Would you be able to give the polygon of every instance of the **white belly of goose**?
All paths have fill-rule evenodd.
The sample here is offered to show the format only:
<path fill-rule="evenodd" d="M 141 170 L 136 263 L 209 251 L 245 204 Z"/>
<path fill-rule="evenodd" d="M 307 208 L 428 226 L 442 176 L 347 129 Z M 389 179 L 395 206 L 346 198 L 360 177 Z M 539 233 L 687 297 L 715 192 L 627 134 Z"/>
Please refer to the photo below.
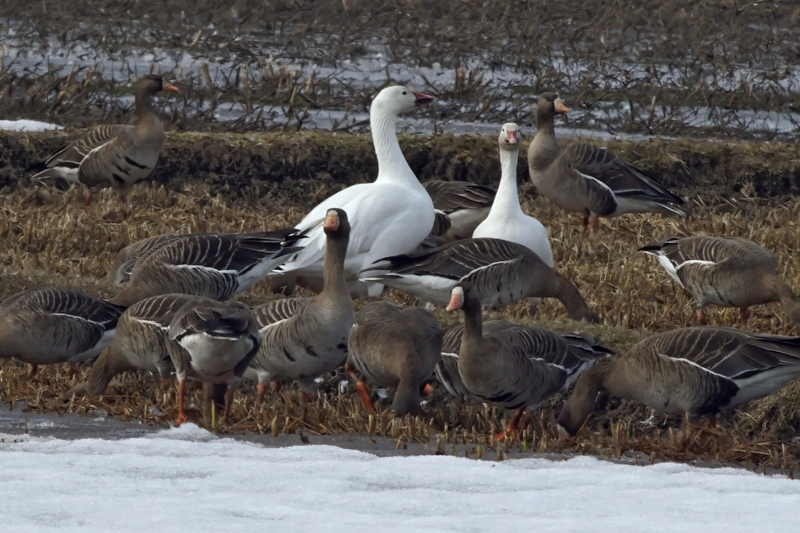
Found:
<path fill-rule="evenodd" d="M 204 332 L 184 336 L 179 342 L 191 356 L 191 367 L 193 371 L 200 375 L 211 377 L 218 376 L 231 372 L 234 367 L 254 348 L 254 340 L 250 337 L 223 337 L 210 335 Z"/>

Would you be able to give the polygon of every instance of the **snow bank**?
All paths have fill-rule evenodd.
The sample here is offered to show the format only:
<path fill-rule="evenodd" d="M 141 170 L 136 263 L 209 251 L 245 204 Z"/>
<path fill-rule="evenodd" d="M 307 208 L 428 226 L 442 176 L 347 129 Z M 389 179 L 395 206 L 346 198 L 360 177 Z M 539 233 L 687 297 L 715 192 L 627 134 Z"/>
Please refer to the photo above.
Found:
<path fill-rule="evenodd" d="M 64 128 L 61 126 L 44 122 L 22 119 L 24 120 L 0 120 L 0 130 L 10 131 L 31 132 L 54 130 L 60 130 Z"/>
<path fill-rule="evenodd" d="M 271 448 L 215 437 L 189 423 L 179 429 L 162 431 L 149 437 L 114 441 L 93 439 L 68 440 L 0 435 L 0 483 L 4 495 L 0 510 L 0 527 L 6 531 L 23 532 L 53 530 L 76 532 L 239 532 L 268 531 L 349 532 L 483 532 L 495 530 L 654 532 L 659 531 L 800 532 L 800 482 L 732 469 L 703 469 L 675 464 L 636 467 L 580 457 L 565 461 L 525 459 L 496 463 L 441 456 L 379 458 L 370 454 L 324 446 Z"/>

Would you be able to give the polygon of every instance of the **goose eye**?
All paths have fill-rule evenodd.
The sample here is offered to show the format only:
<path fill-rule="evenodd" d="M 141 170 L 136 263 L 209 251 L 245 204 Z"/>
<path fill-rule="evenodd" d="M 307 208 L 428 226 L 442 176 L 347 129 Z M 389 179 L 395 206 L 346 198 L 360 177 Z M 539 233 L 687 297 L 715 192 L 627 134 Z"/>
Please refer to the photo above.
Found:
<path fill-rule="evenodd" d="M 403 95 L 407 95 L 407 91 L 403 91 L 402 93 Z"/>

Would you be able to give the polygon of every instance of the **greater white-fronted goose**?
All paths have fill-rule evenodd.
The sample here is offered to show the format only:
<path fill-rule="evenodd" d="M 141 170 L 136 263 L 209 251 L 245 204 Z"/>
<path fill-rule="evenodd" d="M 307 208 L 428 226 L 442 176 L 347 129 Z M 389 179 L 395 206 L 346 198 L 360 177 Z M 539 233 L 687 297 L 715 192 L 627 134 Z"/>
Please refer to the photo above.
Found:
<path fill-rule="evenodd" d="M 493 188 L 464 181 L 431 180 L 422 184 L 431 198 L 438 215 L 433 233 L 444 238 L 448 242 L 472 237 L 474 230 L 489 214 L 496 192 Z"/>
<path fill-rule="evenodd" d="M 257 319 L 249 307 L 237 301 L 220 302 L 203 298 L 196 298 L 183 305 L 176 313 L 169 326 L 168 339 L 181 346 L 183 350 L 170 350 L 179 383 L 178 393 L 179 409 L 176 426 L 186 420 L 184 409 L 185 383 L 187 378 L 208 383 L 226 385 L 223 421 L 227 422 L 235 389 L 260 347 L 260 335 Z"/>
<path fill-rule="evenodd" d="M 540 193 L 561 208 L 584 215 L 584 225 L 591 223 L 593 229 L 597 227 L 599 216 L 611 217 L 629 213 L 644 213 L 649 212 L 685 216 L 684 212 L 668 204 L 684 204 L 683 200 L 665 189 L 638 169 L 604 149 L 587 143 L 574 143 L 562 148 L 556 140 L 554 125 L 556 115 L 570 112 L 556 93 L 541 94 L 536 109 L 537 132 L 528 149 L 528 161 L 532 182 Z"/>
<path fill-rule="evenodd" d="M 148 256 L 162 246 L 178 240 L 181 236 L 177 234 L 163 234 L 141 240 L 133 243 L 118 252 L 110 268 L 106 278 L 106 284 L 111 285 L 121 285 L 128 282 L 133 268 L 138 261 Z"/>
<path fill-rule="evenodd" d="M 131 272 L 129 285 L 113 298 L 112 302 L 127 306 L 145 298 L 161 294 L 180 293 L 206 297 L 216 300 L 226 300 L 245 290 L 268 275 L 272 270 L 301 248 L 295 245 L 303 236 L 293 228 L 275 231 L 241 234 L 204 234 L 182 235 L 172 242 L 162 245 L 136 263 Z"/>
<path fill-rule="evenodd" d="M 96 357 L 111 341 L 114 336 L 118 320 L 125 308 L 89 296 L 78 291 L 61 289 L 35 289 L 24 291 L 9 297 L 0 304 L 0 358 L 15 358 L 30 365 L 29 375 L 34 376 L 38 364 L 66 363 L 72 365 Z"/>
<path fill-rule="evenodd" d="M 464 329 L 463 324 L 449 329 L 444 335 L 441 358 L 435 369 L 437 378 L 451 395 L 472 402 L 480 402 L 480 400 L 470 393 L 463 381 L 458 370 L 459 355 Z M 557 333 L 560 337 L 579 353 L 584 353 L 584 358 L 591 362 L 598 357 L 609 356 L 614 353 L 602 346 L 595 344 L 593 339 L 587 335 L 580 333 Z M 517 324 L 503 320 L 483 322 L 483 330 L 485 336 L 496 332 L 523 327 Z M 569 377 L 565 389 L 574 379 L 574 373 Z"/>
<path fill-rule="evenodd" d="M 534 410 L 543 401 L 567 386 L 582 372 L 598 359 L 607 357 L 608 351 L 597 352 L 574 347 L 561 336 L 554 332 L 503 321 L 491 322 L 484 327 L 482 321 L 480 300 L 469 284 L 461 284 L 452 289 L 452 298 L 446 311 L 463 310 L 465 321 L 458 358 L 458 373 L 467 391 L 481 401 L 516 411 L 505 432 L 497 436 L 498 440 L 502 440 L 506 434 L 514 435 L 517 425 L 525 410 Z"/>
<path fill-rule="evenodd" d="M 414 307 L 402 308 L 387 302 L 372 302 L 361 311 L 349 335 L 349 352 L 347 360 L 348 374 L 355 382 L 365 408 L 372 411 L 372 403 L 363 384 L 358 378 L 354 370 L 365 376 L 371 385 L 396 388 L 392 406 L 397 416 L 418 415 L 420 411 L 420 394 L 426 386 L 441 356 L 443 331 L 433 314 L 421 308 Z"/>
<path fill-rule="evenodd" d="M 722 410 L 732 409 L 749 401 L 769 395 L 781 388 L 784 384 L 800 375 L 800 338 L 770 335 L 761 335 L 730 328 L 691 327 L 654 335 L 632 346 L 622 357 L 598 362 L 577 380 L 573 393 L 564 406 L 558 420 L 560 426 L 574 436 L 593 412 L 598 392 L 605 391 L 614 396 L 639 402 L 658 411 L 674 414 L 685 414 L 690 422 L 697 422 L 702 416 L 713 417 Z"/>
<path fill-rule="evenodd" d="M 261 404 L 268 382 L 297 381 L 306 399 L 310 397 L 315 379 L 341 365 L 347 357 L 349 332 L 356 320 L 344 269 L 350 234 L 348 215 L 343 209 L 329 208 L 326 213 L 323 227 L 327 238 L 324 271 L 324 289 L 316 296 L 305 299 L 275 300 L 253 308 L 259 323 L 262 340 L 261 347 L 246 373 L 247 378 L 258 382 L 257 406 Z"/>
<path fill-rule="evenodd" d="M 443 305 L 450 301 L 450 292 L 458 283 L 472 283 L 473 290 L 483 305 L 498 308 L 525 297 L 550 297 L 560 300 L 572 319 L 599 322 L 599 318 L 587 305 L 577 288 L 566 278 L 545 264 L 538 256 L 522 245 L 504 240 L 483 238 L 462 240 L 414 253 L 386 258 L 375 266 L 386 273 L 372 275 L 365 273 L 365 279 L 376 281 L 407 293 L 423 301 Z"/>
<path fill-rule="evenodd" d="M 776 301 L 780 302 L 790 322 L 800 324 L 800 300 L 786 283 L 776 276 L 777 263 L 773 255 L 752 241 L 737 237 L 719 237 L 698 236 L 694 237 L 674 237 L 643 247 L 638 250 L 656 256 L 670 277 L 693 296 L 696 302 L 698 323 L 703 325 L 707 322 L 704 307 L 709 304 L 740 308 L 741 324 L 746 324 L 749 317 L 748 307 Z"/>
<path fill-rule="evenodd" d="M 234 388 L 257 350 L 260 339 L 254 315 L 248 307 L 238 302 L 219 302 L 207 298 L 181 294 L 166 294 L 145 299 L 128 308 L 121 316 L 115 338 L 94 364 L 85 383 L 72 388 L 65 396 L 89 394 L 93 396 L 102 396 L 114 377 L 122 372 L 140 369 L 159 374 L 163 387 L 168 384 L 172 370 L 176 372 L 179 381 L 177 426 L 186 420 L 183 408 L 186 378 L 213 383 L 229 384 L 224 415 L 226 420 Z"/>
<path fill-rule="evenodd" d="M 39 171 L 31 179 L 63 178 L 72 183 L 83 183 L 88 189 L 85 200 L 87 205 L 91 202 L 91 187 L 111 187 L 118 192 L 123 202 L 134 184 L 147 178 L 155 166 L 166 137 L 164 129 L 153 106 L 153 96 L 160 91 L 178 92 L 177 87 L 168 83 L 159 75 L 146 75 L 138 80 L 135 87 L 135 125 L 105 125 L 96 128 L 77 140 L 62 147 L 42 162 L 30 167 L 28 171 Z"/>
<path fill-rule="evenodd" d="M 400 148 L 396 133 L 397 116 L 433 99 L 428 95 L 413 92 L 402 86 L 386 87 L 374 98 L 370 110 L 370 124 L 378 165 L 378 175 L 374 183 L 353 185 L 335 194 L 313 208 L 297 227 L 309 233 L 305 248 L 279 268 L 278 273 L 291 273 L 304 278 L 323 278 L 326 236 L 319 224 L 330 208 L 340 208 L 347 211 L 353 229 L 350 239 L 350 246 L 344 267 L 347 281 L 353 283 L 352 292 L 374 298 L 380 296 L 384 286 L 371 282 L 368 287 L 360 287 L 359 274 L 381 257 L 415 251 L 431 232 L 435 219 L 433 203 L 408 164 Z"/>

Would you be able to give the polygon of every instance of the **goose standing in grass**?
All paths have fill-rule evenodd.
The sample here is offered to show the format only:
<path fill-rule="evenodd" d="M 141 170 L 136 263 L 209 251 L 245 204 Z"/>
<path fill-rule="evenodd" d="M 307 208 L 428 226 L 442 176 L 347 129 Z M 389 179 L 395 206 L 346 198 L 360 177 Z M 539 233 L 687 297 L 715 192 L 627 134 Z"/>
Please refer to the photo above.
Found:
<path fill-rule="evenodd" d="M 587 143 L 573 143 L 561 148 L 555 136 L 554 117 L 570 112 L 556 93 L 545 93 L 540 96 L 536 109 L 537 132 L 528 149 L 528 162 L 532 182 L 541 194 L 563 209 L 580 213 L 584 216 L 584 226 L 591 224 L 592 228 L 597 228 L 599 216 L 609 217 L 630 213 L 657 213 L 685 216 L 684 212 L 668 204 L 684 204 L 683 200 L 665 189 L 638 169 L 604 149 Z"/>
<path fill-rule="evenodd" d="M 772 394 L 789 381 L 800 376 L 800 338 L 754 334 L 731 328 L 691 327 L 654 335 L 632 346 L 622 357 L 598 362 L 577 380 L 573 393 L 563 407 L 558 420 L 560 427 L 573 436 L 593 413 L 598 392 L 603 391 L 620 398 L 639 402 L 658 411 L 674 414 L 685 414 L 688 421 L 694 423 L 704 416 L 714 418 L 719 411 L 732 409 L 752 400 Z"/>
<path fill-rule="evenodd" d="M 376 281 L 405 292 L 424 302 L 445 305 L 450 301 L 451 290 L 460 283 L 471 283 L 473 291 L 484 306 L 498 308 L 526 297 L 549 297 L 559 299 L 572 319 L 599 322 L 599 318 L 588 306 L 575 285 L 566 278 L 545 264 L 539 257 L 525 246 L 505 240 L 483 238 L 462 240 L 410 254 L 384 258 L 375 268 L 386 272 L 374 274 L 364 273 L 364 280 Z"/>
<path fill-rule="evenodd" d="M 121 285 L 128 282 L 132 271 L 137 262 L 150 255 L 162 246 L 169 244 L 180 239 L 182 235 L 174 234 L 163 234 L 141 240 L 133 243 L 127 246 L 118 252 L 105 280 L 107 285 Z"/>
<path fill-rule="evenodd" d="M 206 297 L 216 300 L 226 300 L 247 289 L 265 277 L 276 267 L 302 247 L 297 245 L 304 236 L 293 228 L 275 231 L 241 234 L 199 234 L 178 236 L 176 240 L 160 246 L 136 263 L 131 272 L 129 285 L 113 298 L 112 302 L 128 306 L 143 299 L 161 294 L 180 293 Z"/>
<path fill-rule="evenodd" d="M 62 147 L 42 162 L 30 167 L 28 171 L 40 171 L 31 178 L 37 180 L 59 177 L 76 184 L 81 183 L 88 187 L 84 202 L 89 206 L 92 196 L 91 187 L 111 187 L 118 192 L 122 201 L 126 201 L 128 193 L 134 184 L 147 178 L 157 163 L 166 135 L 153 105 L 153 98 L 159 91 L 178 92 L 178 88 L 167 82 L 159 75 L 146 75 L 138 80 L 135 87 L 135 125 L 106 125 L 97 127 L 82 137 Z"/>
<path fill-rule="evenodd" d="M 124 307 L 90 297 L 78 291 L 61 289 L 35 289 L 21 292 L 6 299 L 0 305 L 0 359 L 13 358 L 29 364 L 29 377 L 35 375 L 38 364 L 68 363 L 73 366 L 80 362 L 94 358 L 108 346 L 114 336 L 117 324 Z"/>
<path fill-rule="evenodd" d="M 367 377 L 368 381 L 375 386 L 396 388 L 392 408 L 399 417 L 409 414 L 418 415 L 420 411 L 420 397 L 441 356 L 443 331 L 433 314 L 421 308 L 414 307 L 402 308 L 388 302 L 371 302 L 359 313 L 358 318 L 349 335 L 349 352 L 347 360 L 347 373 L 354 380 L 365 409 L 373 411 L 373 406 L 365 387 L 355 374 L 355 370 Z"/>
<path fill-rule="evenodd" d="M 246 373 L 246 377 L 258 383 L 257 406 L 261 404 L 268 382 L 296 381 L 308 402 L 316 378 L 335 369 L 345 361 L 348 351 L 348 336 L 355 321 L 355 315 L 348 285 L 345 279 L 345 264 L 351 230 L 347 214 L 343 209 L 331 208 L 326 211 L 323 227 L 326 237 L 324 275 L 324 288 L 317 296 L 303 299 L 287 299 L 271 301 L 254 309 L 260 328 L 262 345 Z"/>
<path fill-rule="evenodd" d="M 553 267 L 553 254 L 547 231 L 541 222 L 523 212 L 519 200 L 516 173 L 521 137 L 517 125 L 513 123 L 507 123 L 502 128 L 498 139 L 501 165 L 501 178 L 497 193 L 488 216 L 474 231 L 473 238 L 495 238 L 517 243 L 527 247 L 542 259 L 547 266 Z M 541 298 L 530 298 L 529 313 L 534 316 Z"/>
<path fill-rule="evenodd" d="M 642 247 L 639 251 L 656 256 L 670 277 L 693 296 L 696 302 L 698 323 L 704 326 L 706 322 L 705 306 L 709 304 L 725 307 L 736 307 L 740 309 L 741 323 L 746 326 L 750 306 L 779 301 L 791 323 L 800 323 L 800 299 L 784 281 L 776 276 L 777 262 L 772 254 L 750 240 L 737 237 L 719 237 L 697 236 L 684 238 L 672 237 L 655 244 Z"/>
<path fill-rule="evenodd" d="M 503 321 L 490 322 L 483 326 L 480 302 L 469 284 L 461 284 L 452 289 L 452 297 L 446 311 L 463 310 L 465 320 L 457 362 L 458 374 L 466 390 L 481 401 L 516 411 L 505 432 L 498 435 L 497 440 L 502 440 L 507 435 L 514 435 L 517 425 L 525 410 L 534 410 L 546 399 L 567 387 L 578 375 L 600 359 L 608 356 L 609 351 L 604 349 L 595 350 L 592 341 L 586 340 L 587 348 L 573 346 L 558 333 Z"/>
<path fill-rule="evenodd" d="M 384 286 L 374 283 L 362 288 L 357 275 L 380 258 L 391 255 L 413 252 L 431 232 L 435 217 L 432 201 L 408 164 L 400 148 L 396 133 L 397 116 L 433 99 L 428 95 L 413 92 L 402 86 L 384 88 L 374 99 L 370 111 L 370 123 L 378 165 L 378 176 L 374 183 L 353 185 L 318 204 L 298 225 L 298 229 L 309 232 L 305 248 L 280 268 L 278 273 L 292 273 L 301 277 L 323 278 L 325 247 L 325 234 L 318 224 L 332 206 L 346 210 L 353 228 L 345 266 L 345 273 L 354 293 L 376 298 L 381 294 Z"/>
<path fill-rule="evenodd" d="M 178 398 L 179 404 L 176 425 L 186 420 L 184 410 L 185 380 L 189 378 L 207 382 L 228 384 L 224 417 L 228 417 L 233 390 L 259 347 L 258 327 L 253 314 L 247 306 L 238 302 L 220 302 L 201 297 L 179 294 L 168 294 L 148 298 L 133 305 L 122 314 L 118 326 L 118 334 L 93 365 L 86 382 L 73 387 L 64 397 L 89 395 L 100 396 L 104 393 L 114 377 L 126 371 L 141 369 L 160 375 L 163 387 L 168 386 L 171 374 L 174 370 L 179 380 Z"/>
<path fill-rule="evenodd" d="M 444 231 L 434 232 L 449 242 L 472 237 L 475 229 L 489 214 L 496 192 L 492 188 L 465 181 L 431 180 L 422 184 L 432 200 L 435 210 L 447 220 L 446 224 L 439 221 L 440 226 L 447 226 Z"/>

